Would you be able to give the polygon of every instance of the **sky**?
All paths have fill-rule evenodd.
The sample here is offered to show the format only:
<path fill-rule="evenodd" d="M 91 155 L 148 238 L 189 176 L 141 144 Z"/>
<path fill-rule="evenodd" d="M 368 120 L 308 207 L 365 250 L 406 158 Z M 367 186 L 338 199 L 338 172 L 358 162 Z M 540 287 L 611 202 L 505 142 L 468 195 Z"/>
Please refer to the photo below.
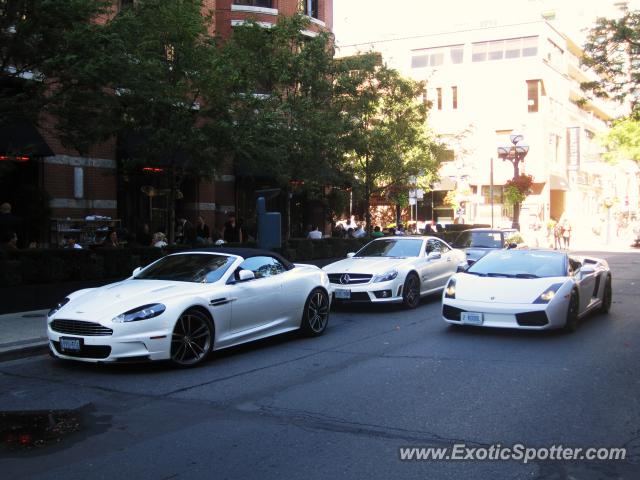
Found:
<path fill-rule="evenodd" d="M 334 30 L 337 46 L 343 46 L 438 32 L 456 30 L 490 24 L 539 19 L 542 12 L 555 12 L 556 20 L 559 27 L 577 41 L 581 42 L 582 31 L 590 26 L 597 16 L 614 17 L 618 11 L 614 4 L 620 0 L 334 0 Z M 629 0 L 629 9 L 640 9 L 640 0 Z"/>

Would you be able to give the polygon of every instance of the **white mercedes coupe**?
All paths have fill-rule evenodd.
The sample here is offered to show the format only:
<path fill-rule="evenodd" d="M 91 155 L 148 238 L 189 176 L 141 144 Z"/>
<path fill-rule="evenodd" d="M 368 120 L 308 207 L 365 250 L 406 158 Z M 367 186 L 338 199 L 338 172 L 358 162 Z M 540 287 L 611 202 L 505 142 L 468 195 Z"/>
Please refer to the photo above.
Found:
<path fill-rule="evenodd" d="M 330 308 L 329 281 L 325 272 L 313 265 L 293 264 L 273 252 L 250 249 L 221 248 L 183 252 L 166 256 L 143 268 L 137 268 L 129 279 L 98 288 L 77 291 L 71 294 L 48 313 L 48 335 L 51 353 L 56 357 L 91 362 L 125 362 L 155 360 L 170 360 L 175 366 L 188 367 L 201 363 L 211 351 L 298 329 L 310 336 L 321 335 L 327 326 Z"/>
<path fill-rule="evenodd" d="M 445 321 L 451 324 L 536 330 L 562 328 L 571 331 L 575 330 L 579 320 L 592 311 L 608 313 L 612 302 L 612 278 L 607 261 L 600 259 L 570 255 L 565 252 L 549 250 L 497 250 L 487 254 L 466 270 L 451 277 L 443 293 L 442 314 Z"/>
<path fill-rule="evenodd" d="M 368 243 L 357 252 L 348 254 L 348 258 L 327 265 L 322 269 L 328 274 L 331 285 L 331 292 L 336 302 L 402 303 L 408 308 L 417 308 L 421 297 L 442 290 L 450 276 L 456 272 L 460 264 L 466 266 L 466 257 L 463 251 L 453 249 L 445 242 L 435 237 L 421 236 L 401 237 L 403 236 L 378 238 Z"/>

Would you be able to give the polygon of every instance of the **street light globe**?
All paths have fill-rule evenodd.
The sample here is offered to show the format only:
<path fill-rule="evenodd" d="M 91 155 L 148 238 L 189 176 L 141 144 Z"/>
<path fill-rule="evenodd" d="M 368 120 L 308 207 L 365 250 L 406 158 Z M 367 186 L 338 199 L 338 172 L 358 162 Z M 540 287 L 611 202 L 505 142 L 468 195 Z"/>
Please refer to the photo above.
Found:
<path fill-rule="evenodd" d="M 510 137 L 510 141 L 515 145 L 521 141 L 523 140 L 524 136 L 521 134 L 511 134 Z"/>

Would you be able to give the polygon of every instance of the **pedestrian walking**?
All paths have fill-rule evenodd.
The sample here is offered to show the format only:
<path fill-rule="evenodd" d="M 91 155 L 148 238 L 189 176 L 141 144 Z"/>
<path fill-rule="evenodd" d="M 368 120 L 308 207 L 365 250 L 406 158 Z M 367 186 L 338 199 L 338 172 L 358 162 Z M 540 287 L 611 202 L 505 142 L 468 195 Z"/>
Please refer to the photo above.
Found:
<path fill-rule="evenodd" d="M 570 246 L 571 233 L 572 229 L 571 224 L 567 218 L 565 218 L 562 225 L 562 236 L 565 250 L 566 248 L 567 250 Z"/>
<path fill-rule="evenodd" d="M 554 225 L 553 229 L 554 243 L 554 249 L 561 249 L 562 247 L 563 229 L 562 222 L 558 222 Z"/>

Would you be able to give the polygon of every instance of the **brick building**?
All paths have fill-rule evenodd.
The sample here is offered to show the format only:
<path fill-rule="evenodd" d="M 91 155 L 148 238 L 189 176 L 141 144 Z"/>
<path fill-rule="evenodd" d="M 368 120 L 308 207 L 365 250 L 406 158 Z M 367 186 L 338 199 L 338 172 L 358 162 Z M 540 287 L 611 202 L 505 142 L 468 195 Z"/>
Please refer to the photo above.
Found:
<path fill-rule="evenodd" d="M 85 156 L 62 146 L 45 122 L 43 128 L 37 130 L 31 126 L 17 126 L 15 130 L 0 133 L 0 159 L 4 165 L 3 174 L 0 178 L 0 202 L 11 202 L 15 214 L 23 218 L 25 227 L 20 234 L 22 246 L 33 239 L 53 246 L 60 243 L 63 230 L 79 230 L 86 243 L 97 241 L 97 237 L 86 235 L 88 216 L 103 216 L 122 221 L 114 225 L 134 232 L 143 223 L 149 223 L 152 229 L 166 227 L 166 199 L 158 187 L 161 173 L 147 169 L 125 174 L 119 166 L 126 155 L 126 146 L 114 140 L 103 145 L 96 146 Z M 332 30 L 333 0 L 206 0 L 203 9 L 214 11 L 211 33 L 227 39 L 233 32 L 233 27 L 252 18 L 267 28 L 276 23 L 279 16 L 290 16 L 299 11 L 311 18 L 309 30 L 303 33 L 312 36 L 323 30 Z M 186 179 L 182 189 L 182 197 L 176 204 L 176 214 L 193 220 L 200 214 L 212 228 L 221 229 L 226 213 L 238 210 L 239 195 L 239 180 L 234 173 L 234 166 L 228 166 L 212 180 Z M 42 217 L 35 220 L 29 198 L 35 196 L 47 198 L 50 209 L 50 226 L 28 227 L 33 221 L 43 222 Z M 118 0 L 116 7 L 120 9 L 132 4 L 134 0 Z"/>

